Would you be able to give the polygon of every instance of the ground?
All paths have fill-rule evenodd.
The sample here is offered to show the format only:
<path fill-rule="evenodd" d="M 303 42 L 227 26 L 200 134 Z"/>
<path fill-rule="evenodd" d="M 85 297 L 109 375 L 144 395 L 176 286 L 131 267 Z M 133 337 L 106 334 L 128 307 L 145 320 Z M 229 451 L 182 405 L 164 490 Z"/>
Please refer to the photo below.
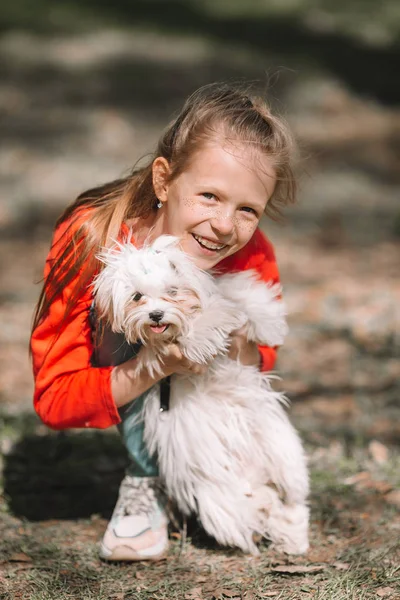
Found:
<path fill-rule="evenodd" d="M 399 542 L 400 519 L 398 514 L 399 492 L 396 488 L 400 463 L 399 457 L 386 457 L 386 446 L 370 445 L 369 452 L 359 447 L 347 458 L 344 445 L 334 440 L 328 447 L 308 447 L 312 478 L 310 551 L 303 557 L 289 557 L 278 554 L 264 544 L 259 557 L 246 556 L 237 551 L 217 547 L 192 524 L 191 536 L 181 548 L 180 532 L 172 532 L 170 550 L 165 560 L 157 563 L 105 564 L 98 559 L 98 543 L 107 521 L 96 513 L 87 518 L 51 519 L 36 521 L 18 518 L 11 515 L 3 498 L 1 506 L 0 589 L 2 599 L 68 599 L 185 599 L 189 600 L 234 598 L 255 599 L 272 597 L 287 600 L 304 599 L 369 599 L 383 597 L 399 599 L 400 595 Z M 80 464 L 73 440 L 65 441 L 60 443 L 69 450 L 60 467 L 66 477 L 64 485 L 68 484 L 68 462 L 76 467 Z M 64 493 L 72 504 L 84 487 L 72 492 L 64 488 Z M 47 494 L 58 492 L 51 484 L 51 468 L 47 480 Z M 44 491 L 35 494 L 44 500 Z M 46 497 L 48 504 L 54 509 L 51 499 Z M 31 482 L 24 489 L 35 485 Z"/>
<path fill-rule="evenodd" d="M 335 71 L 333 58 L 343 49 L 339 38 L 321 46 L 321 57 L 312 44 L 313 60 L 307 59 L 307 36 L 295 38 L 303 50 L 278 47 L 285 34 L 284 21 L 279 21 L 278 36 L 266 50 L 255 39 L 237 46 L 228 35 L 218 42 L 218 26 L 189 34 L 148 29 L 102 28 L 45 35 L 11 28 L 0 37 L 2 72 L 0 114 L 5 127 L 0 152 L 0 229 L 0 494 L 0 599 L 144 599 L 314 599 L 323 600 L 400 598 L 400 531 L 399 284 L 400 214 L 398 204 L 398 156 L 400 119 L 392 98 L 387 59 L 380 71 L 382 85 L 373 96 L 374 76 L 362 78 L 358 62 Z M 275 244 L 289 314 L 290 334 L 279 354 L 277 386 L 286 391 L 291 401 L 290 415 L 305 442 L 311 470 L 311 535 L 309 552 L 303 557 L 281 556 L 263 542 L 259 558 L 215 546 L 193 522 L 183 549 L 179 531 L 171 531 L 171 549 L 164 562 L 108 565 L 97 559 L 97 548 L 113 506 L 127 460 L 116 432 L 49 432 L 33 414 L 31 403 L 33 385 L 27 349 L 31 317 L 54 220 L 65 204 L 84 188 L 118 176 L 152 146 L 162 128 L 188 92 L 201 83 L 218 79 L 258 79 L 266 73 L 273 84 L 273 103 L 283 109 L 301 144 L 300 204 L 287 211 L 287 223 L 279 226 L 267 220 L 261 225 Z M 374 54 L 367 52 L 368 64 L 378 65 L 383 50 L 381 45 Z M 347 56 L 363 60 L 361 49 Z M 285 32 L 290 37 L 296 32 L 292 25 Z M 309 27 L 322 16 L 307 20 Z"/>

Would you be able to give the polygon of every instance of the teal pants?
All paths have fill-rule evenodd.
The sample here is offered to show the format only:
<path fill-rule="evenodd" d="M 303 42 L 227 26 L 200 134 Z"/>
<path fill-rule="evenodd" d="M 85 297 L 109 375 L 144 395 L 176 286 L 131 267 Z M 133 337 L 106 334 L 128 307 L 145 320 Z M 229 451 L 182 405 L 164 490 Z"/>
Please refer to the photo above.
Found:
<path fill-rule="evenodd" d="M 136 399 L 119 409 L 121 422 L 118 427 L 132 463 L 127 470 L 128 475 L 140 477 L 153 477 L 158 475 L 157 456 L 149 457 L 143 439 L 144 427 L 139 418 L 146 397 L 150 389 Z M 97 367 L 121 364 L 137 355 L 141 347 L 141 343 L 128 344 L 122 333 L 112 332 L 110 327 L 101 323 L 96 313 L 94 302 L 90 308 L 89 320 L 95 341 L 92 359 L 92 364 Z"/>
<path fill-rule="evenodd" d="M 131 476 L 142 477 L 153 477 L 159 475 L 157 460 L 156 456 L 150 457 L 148 453 L 143 439 L 144 429 L 144 424 L 140 421 L 139 416 L 142 410 L 145 399 L 149 391 L 147 391 L 136 399 L 119 409 L 119 413 L 122 420 L 120 424 L 117 426 L 128 452 L 131 463 L 127 470 L 127 474 Z"/>

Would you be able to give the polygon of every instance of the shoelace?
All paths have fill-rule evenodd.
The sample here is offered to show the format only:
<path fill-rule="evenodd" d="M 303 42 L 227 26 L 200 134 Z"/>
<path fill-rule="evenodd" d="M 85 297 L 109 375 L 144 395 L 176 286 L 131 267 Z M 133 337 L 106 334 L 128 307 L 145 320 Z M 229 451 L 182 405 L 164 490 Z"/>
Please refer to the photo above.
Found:
<path fill-rule="evenodd" d="M 121 486 L 119 498 L 113 516 L 140 515 L 151 516 L 159 506 L 159 500 L 162 501 L 162 493 L 159 485 L 157 481 L 148 481 L 149 478 L 134 478 L 126 477 Z"/>

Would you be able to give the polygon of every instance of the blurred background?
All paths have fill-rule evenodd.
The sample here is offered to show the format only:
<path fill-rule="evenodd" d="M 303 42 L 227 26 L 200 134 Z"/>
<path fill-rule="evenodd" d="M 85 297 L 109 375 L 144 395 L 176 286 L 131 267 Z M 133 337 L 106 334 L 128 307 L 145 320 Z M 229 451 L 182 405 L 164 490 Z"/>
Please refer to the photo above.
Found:
<path fill-rule="evenodd" d="M 63 208 L 83 190 L 125 174 L 138 158 L 151 151 L 167 122 L 177 113 L 187 95 L 203 84 L 215 81 L 250 82 L 289 121 L 297 137 L 301 154 L 299 204 L 288 211 L 283 226 L 265 220 L 261 226 L 274 242 L 290 315 L 290 334 L 280 356 L 277 369 L 293 404 L 292 415 L 308 442 L 336 453 L 351 455 L 355 446 L 367 446 L 374 440 L 391 447 L 400 442 L 399 373 L 399 258 L 400 236 L 399 173 L 400 126 L 399 95 L 399 52 L 400 6 L 397 0 L 233 0 L 35 0 L 14 0 L 0 7 L 0 252 L 0 447 L 5 456 L 24 430 L 43 437 L 46 430 L 35 418 L 31 407 L 33 388 L 28 351 L 30 323 L 54 223 Z"/>

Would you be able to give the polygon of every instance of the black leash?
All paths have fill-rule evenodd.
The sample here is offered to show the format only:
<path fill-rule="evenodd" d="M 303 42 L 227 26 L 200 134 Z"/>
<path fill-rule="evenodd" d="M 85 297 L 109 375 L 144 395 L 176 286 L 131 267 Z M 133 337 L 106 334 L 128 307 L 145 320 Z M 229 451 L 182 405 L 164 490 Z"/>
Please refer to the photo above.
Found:
<path fill-rule="evenodd" d="M 160 381 L 160 412 L 164 412 L 169 410 L 170 400 L 170 393 L 171 375 Z"/>

